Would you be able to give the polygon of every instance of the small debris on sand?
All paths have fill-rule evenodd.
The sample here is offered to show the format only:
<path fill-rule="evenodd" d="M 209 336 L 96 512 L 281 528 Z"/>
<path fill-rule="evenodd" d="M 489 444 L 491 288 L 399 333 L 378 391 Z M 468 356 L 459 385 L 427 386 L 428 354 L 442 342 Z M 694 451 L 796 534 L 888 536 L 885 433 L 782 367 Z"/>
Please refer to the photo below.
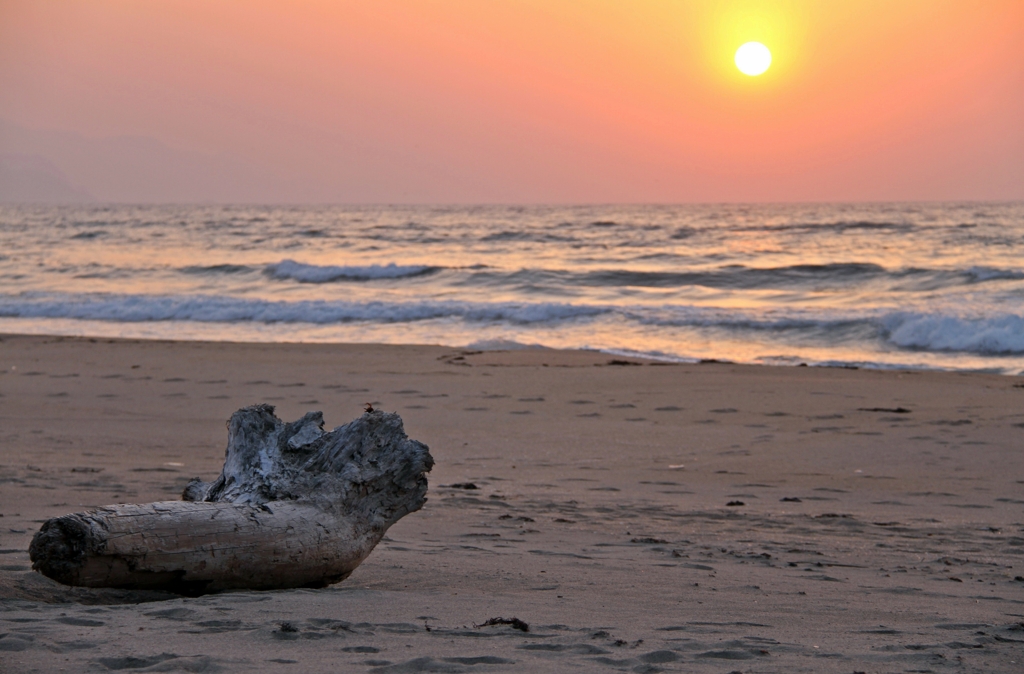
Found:
<path fill-rule="evenodd" d="M 489 626 L 508 625 L 515 629 L 525 632 L 529 632 L 529 624 L 515 617 L 507 618 L 498 617 L 489 619 L 483 623 L 476 626 L 477 628 Z"/>

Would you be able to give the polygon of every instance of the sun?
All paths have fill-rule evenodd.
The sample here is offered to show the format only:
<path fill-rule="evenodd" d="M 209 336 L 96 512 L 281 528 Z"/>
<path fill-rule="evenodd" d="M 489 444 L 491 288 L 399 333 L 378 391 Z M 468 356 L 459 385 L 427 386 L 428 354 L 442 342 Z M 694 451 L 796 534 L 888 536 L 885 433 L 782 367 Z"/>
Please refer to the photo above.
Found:
<path fill-rule="evenodd" d="M 759 42 L 747 42 L 739 47 L 736 52 L 734 58 L 737 68 L 743 73 L 749 76 L 757 76 L 767 71 L 770 66 L 772 59 L 770 50 L 763 44 Z"/>

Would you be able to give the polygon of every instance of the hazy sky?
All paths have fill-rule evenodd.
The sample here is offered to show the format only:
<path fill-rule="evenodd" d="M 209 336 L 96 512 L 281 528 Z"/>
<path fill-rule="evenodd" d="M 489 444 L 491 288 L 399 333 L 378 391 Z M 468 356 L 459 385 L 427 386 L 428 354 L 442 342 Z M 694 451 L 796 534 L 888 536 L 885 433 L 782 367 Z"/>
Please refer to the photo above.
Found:
<path fill-rule="evenodd" d="M 101 199 L 359 202 L 631 202 L 974 199 L 1024 199 L 1024 3 L 1020 0 L 435 0 L 0 0 L 0 153 L 44 156 L 79 187 Z M 775 58 L 768 72 L 754 79 L 738 72 L 731 61 L 737 46 L 752 39 L 766 43 Z"/>

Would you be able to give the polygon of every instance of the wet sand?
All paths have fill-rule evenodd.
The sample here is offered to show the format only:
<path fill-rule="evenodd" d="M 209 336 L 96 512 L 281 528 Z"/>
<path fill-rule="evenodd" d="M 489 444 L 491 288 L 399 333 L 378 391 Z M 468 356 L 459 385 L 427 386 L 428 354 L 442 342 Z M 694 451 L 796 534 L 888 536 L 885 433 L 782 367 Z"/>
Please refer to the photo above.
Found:
<path fill-rule="evenodd" d="M 666 365 L 586 352 L 536 350 L 476 353 L 426 346 L 184 343 L 3 336 L 0 350 L 0 671 L 382 672 L 628 671 L 745 672 L 1020 672 L 1024 663 L 1024 379 L 980 374 L 762 367 L 725 364 Z M 162 597 L 125 591 L 66 589 L 30 571 L 27 546 L 43 519 L 108 503 L 176 499 L 189 477 L 213 478 L 220 470 L 226 438 L 224 422 L 239 406 L 269 402 L 286 421 L 320 409 L 331 428 L 357 417 L 365 403 L 402 414 L 409 435 L 428 444 L 436 461 L 425 508 L 401 520 L 351 578 L 329 589 L 226 593 L 195 598 Z M 517 617 L 530 627 L 482 623 Z"/>

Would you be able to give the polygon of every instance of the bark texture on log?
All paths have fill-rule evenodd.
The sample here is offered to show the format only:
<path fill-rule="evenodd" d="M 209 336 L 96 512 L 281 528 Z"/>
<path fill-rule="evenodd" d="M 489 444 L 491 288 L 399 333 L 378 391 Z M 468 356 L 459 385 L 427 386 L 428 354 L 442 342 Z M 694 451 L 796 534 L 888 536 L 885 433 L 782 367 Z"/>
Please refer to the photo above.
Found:
<path fill-rule="evenodd" d="M 222 475 L 209 484 L 195 478 L 186 488 L 181 502 L 116 505 L 48 520 L 34 538 L 29 551 L 34 569 L 64 584 L 97 587 L 164 589 L 189 594 L 237 588 L 261 589 L 322 586 L 344 579 L 362 562 L 394 522 L 424 505 L 427 486 L 426 474 L 434 463 L 426 446 L 407 437 L 399 415 L 374 411 L 330 432 L 324 432 L 321 413 L 310 413 L 294 423 L 282 423 L 267 404 L 236 411 L 229 422 L 229 440 Z"/>

